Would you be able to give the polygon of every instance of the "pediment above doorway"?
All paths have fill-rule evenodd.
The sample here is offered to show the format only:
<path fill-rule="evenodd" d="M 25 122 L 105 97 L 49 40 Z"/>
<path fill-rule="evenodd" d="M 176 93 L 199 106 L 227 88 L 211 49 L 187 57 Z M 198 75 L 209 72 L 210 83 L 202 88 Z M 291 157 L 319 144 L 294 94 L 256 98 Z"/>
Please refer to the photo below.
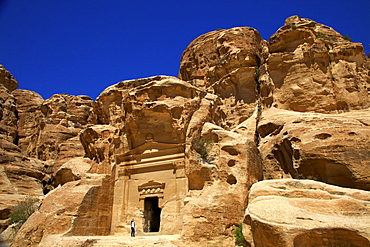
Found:
<path fill-rule="evenodd" d="M 138 191 L 140 195 L 139 199 L 141 200 L 145 198 L 146 197 L 154 197 L 163 198 L 164 189 L 165 187 L 165 183 L 152 180 L 149 180 L 149 181 L 145 183 L 138 186 Z"/>

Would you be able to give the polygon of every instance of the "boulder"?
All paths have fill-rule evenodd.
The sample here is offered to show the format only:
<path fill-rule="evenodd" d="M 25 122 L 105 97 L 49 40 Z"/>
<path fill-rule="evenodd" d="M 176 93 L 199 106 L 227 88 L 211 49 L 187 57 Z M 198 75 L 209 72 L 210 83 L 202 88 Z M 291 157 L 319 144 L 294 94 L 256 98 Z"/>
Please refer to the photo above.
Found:
<path fill-rule="evenodd" d="M 109 216 L 111 213 L 112 197 L 110 177 L 105 175 L 89 174 L 81 180 L 68 182 L 47 194 L 40 207 L 23 225 L 15 237 L 12 243 L 13 246 L 37 246 L 45 237 L 56 234 L 77 235 L 106 235 L 109 233 L 111 218 Z"/>
<path fill-rule="evenodd" d="M 68 182 L 78 180 L 86 176 L 88 172 L 91 168 L 92 164 L 91 160 L 87 158 L 77 157 L 71 159 L 61 166 L 58 170 L 54 176 L 54 186 L 57 187 L 58 185 L 62 185 Z"/>
<path fill-rule="evenodd" d="M 251 246 L 259 247 L 280 246 L 358 246 L 370 246 L 370 192 L 361 190 L 344 188 L 330 185 L 320 182 L 308 180 L 279 179 L 281 180 L 267 180 L 256 183 L 251 187 L 248 199 L 248 206 L 244 220 L 246 239 L 252 239 Z"/>

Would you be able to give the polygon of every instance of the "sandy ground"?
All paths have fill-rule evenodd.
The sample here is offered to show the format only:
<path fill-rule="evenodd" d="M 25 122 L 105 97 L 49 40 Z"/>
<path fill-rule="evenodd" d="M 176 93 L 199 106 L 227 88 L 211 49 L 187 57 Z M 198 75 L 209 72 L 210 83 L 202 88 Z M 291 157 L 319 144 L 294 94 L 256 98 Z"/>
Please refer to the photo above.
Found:
<path fill-rule="evenodd" d="M 180 247 L 185 246 L 179 239 L 179 235 L 151 235 L 147 234 L 147 235 L 138 236 L 134 237 L 126 236 L 75 236 L 67 237 L 59 235 L 51 235 L 43 239 L 41 243 L 37 246 L 42 247 L 75 247 L 88 247 L 92 246 L 96 247 L 103 246 L 136 246 L 134 247 L 143 246 L 153 246 L 176 247 Z"/>

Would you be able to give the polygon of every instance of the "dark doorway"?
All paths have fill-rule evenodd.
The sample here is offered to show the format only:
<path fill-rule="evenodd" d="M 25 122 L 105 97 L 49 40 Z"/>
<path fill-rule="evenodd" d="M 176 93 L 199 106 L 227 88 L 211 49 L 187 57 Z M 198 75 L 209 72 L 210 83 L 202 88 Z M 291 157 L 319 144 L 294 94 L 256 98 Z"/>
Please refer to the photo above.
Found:
<path fill-rule="evenodd" d="M 144 201 L 144 218 L 145 222 L 144 225 L 144 232 L 159 232 L 160 226 L 160 220 L 161 208 L 158 207 L 158 197 L 146 197 Z"/>

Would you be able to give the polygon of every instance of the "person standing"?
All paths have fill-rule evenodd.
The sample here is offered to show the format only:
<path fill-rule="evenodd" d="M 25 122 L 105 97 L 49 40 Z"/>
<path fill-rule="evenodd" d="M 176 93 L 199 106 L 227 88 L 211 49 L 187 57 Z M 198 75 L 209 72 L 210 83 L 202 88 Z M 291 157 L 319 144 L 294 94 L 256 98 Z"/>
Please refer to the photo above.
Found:
<path fill-rule="evenodd" d="M 135 237 L 135 223 L 133 219 L 131 221 L 131 237 Z"/>

